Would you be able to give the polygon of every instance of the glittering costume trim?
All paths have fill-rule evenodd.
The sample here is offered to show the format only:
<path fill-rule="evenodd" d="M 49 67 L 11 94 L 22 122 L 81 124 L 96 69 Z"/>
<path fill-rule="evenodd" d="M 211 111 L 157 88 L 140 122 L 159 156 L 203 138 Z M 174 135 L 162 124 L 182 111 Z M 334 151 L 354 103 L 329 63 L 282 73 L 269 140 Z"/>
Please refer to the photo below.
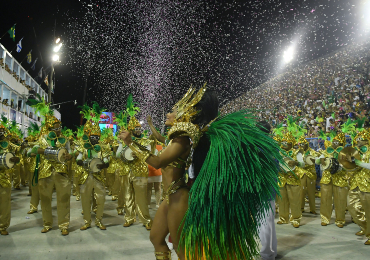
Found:
<path fill-rule="evenodd" d="M 186 188 L 189 189 L 189 188 L 186 184 L 182 184 L 178 186 L 175 186 L 182 181 L 185 181 L 185 177 L 182 177 L 176 181 L 171 182 L 171 183 L 167 189 L 167 190 L 163 192 L 163 200 L 166 200 L 168 205 L 169 203 L 169 196 L 175 193 L 180 189 L 182 188 Z"/>

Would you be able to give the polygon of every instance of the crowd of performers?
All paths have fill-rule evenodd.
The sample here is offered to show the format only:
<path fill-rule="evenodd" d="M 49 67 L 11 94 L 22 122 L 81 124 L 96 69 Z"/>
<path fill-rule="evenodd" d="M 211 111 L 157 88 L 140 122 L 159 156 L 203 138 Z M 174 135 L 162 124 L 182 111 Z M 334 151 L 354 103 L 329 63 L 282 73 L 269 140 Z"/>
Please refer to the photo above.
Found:
<path fill-rule="evenodd" d="M 102 230 L 107 229 L 103 223 L 103 213 L 107 187 L 114 200 L 118 200 L 117 213 L 125 218 L 124 227 L 131 227 L 138 217 L 143 226 L 150 231 L 150 239 L 154 247 L 156 259 L 171 259 L 171 252 L 165 240 L 169 233 L 179 259 L 250 259 L 259 254 L 258 233 L 262 223 L 273 206 L 272 202 L 277 195 L 279 208 L 279 224 L 292 223 L 294 227 L 299 227 L 306 194 L 309 199 L 311 213 L 315 214 L 315 163 L 326 167 L 321 182 L 321 217 L 323 226 L 329 225 L 334 201 L 337 227 L 343 227 L 345 210 L 349 209 L 354 221 L 362 228 L 356 235 L 365 235 L 370 239 L 370 225 L 366 225 L 366 217 L 369 213 L 369 192 L 370 170 L 368 145 L 370 133 L 358 123 L 356 129 L 353 123 L 346 124 L 342 132 L 335 135 L 325 151 L 317 152 L 309 148 L 302 129 L 290 118 L 287 127 L 278 127 L 269 135 L 247 110 L 221 116 L 218 111 L 217 94 L 204 86 L 197 91 L 192 87 L 173 107 L 172 112 L 168 113 L 165 124 L 169 129 L 166 136 L 162 136 L 155 128 L 149 116 L 148 121 L 152 134 L 147 137 L 135 116 L 139 110 L 130 94 L 126 106 L 114 119 L 121 129 L 114 135 L 111 129 L 101 130 L 98 123 L 103 110 L 95 101 L 92 107 L 85 105 L 80 110 L 87 122 L 75 132 L 64 128 L 43 100 L 28 100 L 44 118 L 41 127 L 34 124 L 28 128 L 28 136 L 23 140 L 21 132 L 15 123 L 9 123 L 4 117 L 0 126 L 0 235 L 7 235 L 11 217 L 11 180 L 15 188 L 19 186 L 20 176 L 29 183 L 31 197 L 29 214 L 37 213 L 40 202 L 42 211 L 43 225 L 42 234 L 52 230 L 52 192 L 56 190 L 58 225 L 62 235 L 69 235 L 70 209 L 71 192 L 82 204 L 83 222 L 79 230 L 91 229 L 91 211 L 95 211 L 95 226 Z M 346 154 L 344 161 L 356 167 L 345 167 L 338 162 L 344 151 L 345 133 L 355 135 L 353 152 Z M 154 220 L 150 218 L 148 204 L 153 184 L 155 188 L 158 209 Z M 148 183 L 148 173 L 161 170 L 163 178 L 158 174 Z M 346 205 L 348 192 L 351 202 Z M 163 197 L 160 190 L 163 181 Z M 31 173 L 27 179 L 25 172 Z"/>
<path fill-rule="evenodd" d="M 355 235 L 360 236 L 366 235 L 367 239 L 364 245 L 370 245 L 370 225 L 369 221 L 370 211 L 370 152 L 369 147 L 370 129 L 363 129 L 364 119 L 355 121 L 349 119 L 339 131 L 334 130 L 329 134 L 321 133 L 321 137 L 325 142 L 325 149 L 316 151 L 310 148 L 305 136 L 306 131 L 298 125 L 298 118 L 295 119 L 289 116 L 285 127 L 279 126 L 273 130 L 274 134 L 274 139 L 280 143 L 283 150 L 284 159 L 288 167 L 286 171 L 280 171 L 279 178 L 280 195 L 277 199 L 279 210 L 279 220 L 276 224 L 286 224 L 291 223 L 295 228 L 299 228 L 307 195 L 311 214 L 316 214 L 315 201 L 316 180 L 317 176 L 315 166 L 319 164 L 322 171 L 322 177 L 320 181 L 321 195 L 320 213 L 321 217 L 321 226 L 326 226 L 330 224 L 333 208 L 335 208 L 335 224 L 340 228 L 344 227 L 346 210 L 348 210 L 353 220 L 361 228 Z M 346 146 L 346 135 L 352 137 L 352 146 Z"/>

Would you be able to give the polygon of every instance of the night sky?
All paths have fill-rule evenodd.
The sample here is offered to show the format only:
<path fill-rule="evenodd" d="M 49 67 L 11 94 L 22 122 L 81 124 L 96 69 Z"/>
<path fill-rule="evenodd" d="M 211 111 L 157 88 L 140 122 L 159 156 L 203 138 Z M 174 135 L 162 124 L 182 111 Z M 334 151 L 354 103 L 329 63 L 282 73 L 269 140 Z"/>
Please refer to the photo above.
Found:
<path fill-rule="evenodd" d="M 366 8 L 365 1 L 318 0 L 314 1 L 196 1 L 147 0 L 143 1 L 123 0 L 80 1 L 76 0 L 52 1 L 37 1 L 7 1 L 1 4 L 0 35 L 4 34 L 16 22 L 16 39 L 14 43 L 7 34 L 0 41 L 8 50 L 12 50 L 23 36 L 21 53 L 12 53 L 20 63 L 32 48 L 33 59 L 39 57 L 35 71 L 30 70 L 30 74 L 35 77 L 42 66 L 48 74 L 50 67 L 55 20 L 56 21 L 55 36 L 61 37 L 63 44 L 60 64 L 55 67 L 56 79 L 54 102 L 57 103 L 76 99 L 81 106 L 84 83 L 87 75 L 88 89 L 87 100 L 88 104 L 96 100 L 109 111 L 117 112 L 123 108 L 129 93 L 133 94 L 142 111 L 138 117 L 144 119 L 148 113 L 153 116 L 155 122 L 159 127 L 163 111 L 167 112 L 177 99 L 181 97 L 190 85 L 200 87 L 205 81 L 210 88 L 217 90 L 222 104 L 235 98 L 251 88 L 256 87 L 285 69 L 281 61 L 284 50 L 291 46 L 295 47 L 295 55 L 292 64 L 307 62 L 329 53 L 353 42 L 362 40 L 366 35 Z M 80 123 L 79 109 L 72 104 L 61 105 L 62 123 L 71 128 Z M 24 61 L 21 65 L 27 70 L 31 66 Z M 46 86 L 43 82 L 42 87 L 46 90 Z"/>

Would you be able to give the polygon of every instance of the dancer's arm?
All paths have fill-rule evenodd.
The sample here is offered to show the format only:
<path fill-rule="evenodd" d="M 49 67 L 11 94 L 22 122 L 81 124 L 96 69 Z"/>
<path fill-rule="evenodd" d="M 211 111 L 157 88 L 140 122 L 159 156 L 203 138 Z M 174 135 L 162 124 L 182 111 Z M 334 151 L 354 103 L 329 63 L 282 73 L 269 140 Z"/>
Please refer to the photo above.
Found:
<path fill-rule="evenodd" d="M 153 124 L 152 119 L 150 116 L 147 116 L 147 121 L 150 128 L 153 134 L 158 141 L 162 143 L 165 143 L 165 139 L 156 129 Z"/>

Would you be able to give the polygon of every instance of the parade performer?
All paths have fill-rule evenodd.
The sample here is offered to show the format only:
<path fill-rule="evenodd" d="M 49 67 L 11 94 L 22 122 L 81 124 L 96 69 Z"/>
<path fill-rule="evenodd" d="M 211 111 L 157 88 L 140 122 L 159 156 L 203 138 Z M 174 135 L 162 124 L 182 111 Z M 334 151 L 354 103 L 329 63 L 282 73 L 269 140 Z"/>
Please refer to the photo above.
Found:
<path fill-rule="evenodd" d="M 279 220 L 276 224 L 287 224 L 290 222 L 292 223 L 293 227 L 298 228 L 300 225 L 300 221 L 302 217 L 301 204 L 301 182 L 299 178 L 296 170 L 297 166 L 303 166 L 303 156 L 301 152 L 293 148 L 296 143 L 296 141 L 291 131 L 287 130 L 281 140 L 281 148 L 285 150 L 285 152 L 281 154 L 285 159 L 288 163 L 289 168 L 285 170 L 281 170 L 279 174 L 279 182 L 280 192 L 281 198 L 280 196 L 278 200 L 279 208 Z M 290 215 L 289 217 L 289 207 L 290 209 Z"/>
<path fill-rule="evenodd" d="M 0 172 L 0 235 L 8 235 L 7 227 L 9 227 L 11 218 L 11 176 L 13 169 L 1 169 Z M 7 123 L 8 123 L 7 119 L 2 115 L 2 120 L 0 126 L 0 153 L 2 154 L 11 152 L 12 153 L 16 153 L 20 151 L 21 147 L 14 144 L 8 139 L 9 132 Z M 19 157 L 11 157 L 10 162 L 14 164 L 19 163 L 20 159 Z"/>
<path fill-rule="evenodd" d="M 354 139 L 353 143 L 361 156 L 361 160 L 355 160 L 356 164 L 361 168 L 354 172 L 350 175 L 349 186 L 349 201 L 348 210 L 352 217 L 354 222 L 362 229 L 355 234 L 359 236 L 365 235 L 367 239 L 364 245 L 370 245 L 370 152 L 369 148 L 370 132 L 362 128 L 363 122 L 361 121 L 358 125 L 358 134 Z M 351 162 L 353 158 L 349 158 Z"/>
<path fill-rule="evenodd" d="M 12 174 L 13 188 L 17 190 L 21 190 L 20 185 L 23 182 L 25 185 L 24 174 L 24 163 L 22 154 L 23 148 L 15 153 L 16 156 L 20 158 L 20 162 L 15 165 L 12 171 Z M 16 145 L 20 146 L 22 142 L 23 135 L 18 127 L 16 121 L 12 121 L 9 126 L 9 133 L 8 138 L 10 142 Z"/>
<path fill-rule="evenodd" d="M 73 196 L 76 196 L 76 201 L 80 201 L 80 189 L 79 178 L 84 170 L 82 166 L 77 165 L 76 158 L 77 157 L 73 156 L 72 163 L 72 170 L 73 182 L 73 186 L 72 193 L 73 191 Z M 84 134 L 84 127 L 83 125 L 79 127 L 77 127 L 77 131 L 75 133 L 76 136 L 74 141 L 73 144 L 73 151 L 76 151 L 76 147 L 77 143 L 81 142 Z"/>
<path fill-rule="evenodd" d="M 309 205 L 310 209 L 310 213 L 316 214 L 315 199 L 316 182 L 317 176 L 315 166 L 316 159 L 321 155 L 317 152 L 309 147 L 309 144 L 302 132 L 298 140 L 299 149 L 303 157 L 304 164 L 298 167 L 296 171 L 297 176 L 299 176 L 301 181 L 301 211 L 304 212 L 305 200 L 306 194 L 308 194 Z"/>
<path fill-rule="evenodd" d="M 64 236 L 69 234 L 68 230 L 70 222 L 70 206 L 71 184 L 68 168 L 64 162 L 68 161 L 72 159 L 70 146 L 70 142 L 61 134 L 62 126 L 62 122 L 53 115 L 53 111 L 44 100 L 37 96 L 38 99 L 30 99 L 26 102 L 36 109 L 35 113 L 39 112 L 44 119 L 45 126 L 30 153 L 38 155 L 36 159 L 36 178 L 38 181 L 41 203 L 43 222 L 44 228 L 40 231 L 44 233 L 50 232 L 53 222 L 51 205 L 54 186 L 56 191 L 57 201 L 58 226 Z M 59 156 L 61 152 L 63 155 Z M 55 156 L 50 156 L 52 154 Z"/>
<path fill-rule="evenodd" d="M 115 182 L 113 186 L 113 190 L 117 191 L 118 196 L 118 200 L 117 211 L 118 215 L 124 215 L 123 211 L 125 207 L 126 201 L 131 202 L 125 198 L 126 194 L 129 199 L 131 195 L 129 192 L 129 186 L 128 177 L 127 177 L 130 173 L 130 168 L 127 162 L 122 159 L 122 155 L 121 153 L 123 149 L 124 145 L 121 140 L 117 138 L 121 131 L 127 129 L 127 111 L 122 111 L 117 115 L 116 113 L 114 120 L 120 128 L 119 132 L 116 131 L 115 140 L 118 144 L 117 150 L 113 151 L 118 166 L 116 171 Z"/>
<path fill-rule="evenodd" d="M 109 167 L 106 169 L 104 169 L 106 179 L 106 183 L 108 190 L 108 195 L 112 195 L 112 201 L 116 201 L 118 198 L 118 191 L 119 186 L 115 185 L 115 182 L 119 180 L 117 179 L 116 181 L 116 171 L 118 167 L 118 160 L 115 155 L 116 152 L 119 145 L 117 141 L 114 139 L 113 130 L 110 128 L 106 128 L 102 130 L 101 137 L 101 142 L 110 147 L 112 155 L 110 158 Z"/>
<path fill-rule="evenodd" d="M 124 181 L 123 179 L 124 186 L 123 190 L 125 199 L 125 220 L 124 227 L 130 227 L 136 221 L 136 212 L 138 215 L 140 220 L 147 230 L 150 230 L 152 225 L 152 220 L 149 214 L 149 210 L 147 202 L 147 196 L 148 168 L 147 163 L 135 157 L 132 161 L 126 161 L 130 170 L 128 175 L 124 175 Z M 131 132 L 133 140 L 140 145 L 145 147 L 150 146 L 150 150 L 154 152 L 154 141 L 144 137 L 141 125 L 135 116 L 139 110 L 139 107 L 135 107 L 136 102 L 133 102 L 132 94 L 129 94 L 127 101 L 127 107 L 126 109 L 127 113 L 130 118 L 127 128 L 127 130 Z M 122 132 L 126 132 L 123 129 Z"/>
<path fill-rule="evenodd" d="M 84 134 L 81 141 L 76 144 L 77 156 L 76 162 L 80 166 L 84 166 L 84 170 L 80 174 L 79 180 L 82 206 L 83 212 L 83 218 L 85 223 L 79 230 L 85 230 L 91 227 L 91 217 L 92 193 L 95 198 L 97 206 L 95 224 L 98 227 L 102 230 L 106 230 L 105 226 L 102 222 L 106 192 L 105 191 L 105 186 L 103 172 L 102 170 L 108 168 L 109 164 L 110 148 L 102 143 L 100 142 L 101 132 L 99 125 L 100 116 L 105 109 L 99 107 L 98 103 L 94 101 L 92 109 L 84 104 L 81 112 L 86 120 L 87 120 L 84 126 Z M 97 172 L 92 169 L 90 164 L 93 159 L 99 159 L 99 162 L 96 166 L 98 170 Z"/>
<path fill-rule="evenodd" d="M 258 254 L 258 244 L 255 240 L 258 234 L 257 227 L 260 220 L 264 218 L 263 211 L 270 207 L 270 198 L 279 190 L 276 181 L 278 174 L 275 159 L 282 162 L 277 143 L 256 127 L 253 116 L 245 111 L 241 111 L 228 115 L 218 117 L 218 101 L 215 92 L 207 92 L 204 86 L 196 94 L 194 89 L 190 89 L 182 99 L 176 103 L 171 113 L 167 114 L 166 126 L 172 126 L 168 134 L 169 144 L 160 156 L 155 156 L 132 139 L 131 134 L 127 131 L 122 131 L 120 138 L 128 145 L 138 158 L 158 169 L 162 168 L 165 199 L 157 211 L 150 237 L 155 249 L 156 259 L 171 259 L 171 253 L 165 241 L 166 236 L 170 233 L 175 250 L 180 260 L 189 259 L 249 259 Z M 190 191 L 185 182 L 185 169 L 190 162 L 191 149 L 195 149 L 191 160 L 194 166 L 195 181 Z"/>
<path fill-rule="evenodd" d="M 333 196 L 334 198 L 334 203 L 336 219 L 335 223 L 339 228 L 343 228 L 345 221 L 345 213 L 347 204 L 348 184 L 348 178 L 346 170 L 340 167 L 337 159 L 340 152 L 344 147 L 346 143 L 345 133 L 348 133 L 355 125 L 348 120 L 342 127 L 342 132 L 335 135 L 335 136 L 331 141 L 331 145 L 324 150 L 320 151 L 321 155 L 319 159 L 315 162 L 323 167 L 322 177 L 320 182 L 321 186 L 321 204 L 320 208 L 321 222 L 321 226 L 326 226 L 330 223 L 333 207 Z M 325 159 L 327 159 L 332 163 L 325 163 Z M 324 168 L 328 165 L 332 166 L 329 168 Z M 334 136 L 333 132 L 331 136 Z"/>
<path fill-rule="evenodd" d="M 34 173 L 36 169 L 36 153 L 31 153 L 32 149 L 39 137 L 40 132 L 40 128 L 37 123 L 31 123 L 28 129 L 28 136 L 26 139 L 28 148 L 26 156 L 26 170 L 28 174 L 29 178 L 29 184 L 31 188 L 30 210 L 26 213 L 28 214 L 32 214 L 37 212 L 38 210 L 38 206 L 40 201 L 40 197 L 38 184 L 38 180 L 35 180 L 35 176 Z"/>

